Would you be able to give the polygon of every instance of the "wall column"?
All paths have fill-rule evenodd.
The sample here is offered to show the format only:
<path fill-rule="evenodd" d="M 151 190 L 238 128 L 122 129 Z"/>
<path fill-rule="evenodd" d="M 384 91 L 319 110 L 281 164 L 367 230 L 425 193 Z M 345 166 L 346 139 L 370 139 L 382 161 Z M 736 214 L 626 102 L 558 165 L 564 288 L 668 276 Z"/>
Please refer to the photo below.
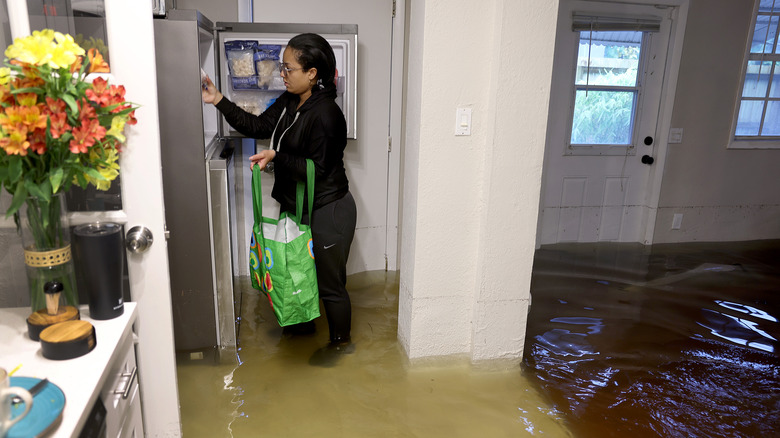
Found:
<path fill-rule="evenodd" d="M 409 2 L 405 133 L 403 176 L 400 295 L 399 300 L 399 338 L 410 360 L 434 356 L 466 356 L 473 362 L 521 358 L 530 296 L 530 278 L 534 253 L 558 2 L 494 0 L 484 2 L 427 0 Z M 472 108 L 471 136 L 455 136 L 455 112 L 458 107 Z"/>

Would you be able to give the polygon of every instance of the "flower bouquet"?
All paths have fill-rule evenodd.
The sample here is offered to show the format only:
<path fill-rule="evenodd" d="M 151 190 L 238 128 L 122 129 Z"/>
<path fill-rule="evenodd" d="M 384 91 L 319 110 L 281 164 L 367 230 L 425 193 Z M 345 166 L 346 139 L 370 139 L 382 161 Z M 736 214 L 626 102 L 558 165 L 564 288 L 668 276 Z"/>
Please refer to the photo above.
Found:
<path fill-rule="evenodd" d="M 67 303 L 74 306 L 78 303 L 70 252 L 70 234 L 65 217 L 63 194 L 74 184 L 84 188 L 91 184 L 100 190 L 107 190 L 119 172 L 118 157 L 125 139 L 123 132 L 126 124 L 135 124 L 135 106 L 124 99 L 124 86 L 111 85 L 100 75 L 87 81 L 87 74 L 109 72 L 108 65 L 96 49 L 85 52 L 71 37 L 52 30 L 42 30 L 24 38 L 17 38 L 5 52 L 5 67 L 0 68 L 0 185 L 13 196 L 5 217 L 13 216 L 22 235 L 33 311 L 45 306 L 43 291 L 44 284 L 51 281 L 62 282 Z"/>

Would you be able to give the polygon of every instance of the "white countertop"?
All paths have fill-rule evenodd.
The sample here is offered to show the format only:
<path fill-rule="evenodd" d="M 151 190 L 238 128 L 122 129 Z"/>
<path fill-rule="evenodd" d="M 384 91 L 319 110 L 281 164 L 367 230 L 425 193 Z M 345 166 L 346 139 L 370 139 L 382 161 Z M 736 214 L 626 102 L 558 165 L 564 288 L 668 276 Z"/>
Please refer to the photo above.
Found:
<path fill-rule="evenodd" d="M 121 354 L 115 347 L 128 336 L 132 336 L 132 325 L 136 318 L 136 303 L 125 302 L 123 315 L 113 319 L 100 321 L 89 319 L 89 310 L 87 306 L 80 306 L 81 319 L 90 322 L 96 329 L 96 346 L 90 353 L 77 358 L 66 360 L 49 360 L 42 356 L 40 344 L 29 339 L 27 332 L 26 319 L 31 312 L 29 307 L 0 309 L 0 366 L 10 372 L 19 366 L 13 376 L 45 378 L 60 387 L 64 393 L 66 401 L 60 425 L 46 437 L 67 437 L 78 436 L 100 389 L 108 379 L 106 366 Z"/>

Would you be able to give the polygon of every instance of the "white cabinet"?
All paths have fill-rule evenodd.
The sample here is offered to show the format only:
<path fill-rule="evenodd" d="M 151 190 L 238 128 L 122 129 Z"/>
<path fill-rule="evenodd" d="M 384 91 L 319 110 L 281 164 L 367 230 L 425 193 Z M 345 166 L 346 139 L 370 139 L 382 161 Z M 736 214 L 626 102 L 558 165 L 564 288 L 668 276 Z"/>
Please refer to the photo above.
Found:
<path fill-rule="evenodd" d="M 141 420 L 141 409 L 136 357 L 132 337 L 128 337 L 116 348 L 119 352 L 119 359 L 109 364 L 108 369 L 108 379 L 100 392 L 100 397 L 106 409 L 106 437 L 143 437 L 143 426 Z"/>

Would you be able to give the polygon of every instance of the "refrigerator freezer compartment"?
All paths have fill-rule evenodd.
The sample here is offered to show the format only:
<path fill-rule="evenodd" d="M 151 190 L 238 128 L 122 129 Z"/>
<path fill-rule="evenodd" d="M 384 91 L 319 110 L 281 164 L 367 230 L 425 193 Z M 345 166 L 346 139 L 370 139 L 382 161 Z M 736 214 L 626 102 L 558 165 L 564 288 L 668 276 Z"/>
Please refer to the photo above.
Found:
<path fill-rule="evenodd" d="M 289 40 L 296 35 L 309 32 L 319 34 L 329 42 L 334 51 L 338 76 L 337 87 L 338 93 L 337 102 L 344 113 L 347 124 L 347 138 L 356 139 L 356 130 L 357 98 L 356 94 L 357 74 L 357 25 L 351 24 L 290 24 L 268 23 L 234 23 L 218 22 L 216 25 L 218 42 L 219 58 L 227 59 L 226 47 L 236 44 L 250 45 L 256 43 L 255 47 L 280 46 L 279 57 L 283 57 L 284 50 Z M 228 85 L 234 79 L 229 65 L 221 70 L 220 84 L 227 84 L 220 90 L 229 99 L 234 102 L 240 92 L 248 91 Z M 222 118 L 221 130 L 225 136 L 241 136 Z M 283 90 L 283 82 L 276 69 L 272 85 L 267 86 L 269 90 L 276 89 L 279 80 L 282 84 L 279 88 Z M 257 73 L 258 49 L 255 50 L 255 72 Z"/>

